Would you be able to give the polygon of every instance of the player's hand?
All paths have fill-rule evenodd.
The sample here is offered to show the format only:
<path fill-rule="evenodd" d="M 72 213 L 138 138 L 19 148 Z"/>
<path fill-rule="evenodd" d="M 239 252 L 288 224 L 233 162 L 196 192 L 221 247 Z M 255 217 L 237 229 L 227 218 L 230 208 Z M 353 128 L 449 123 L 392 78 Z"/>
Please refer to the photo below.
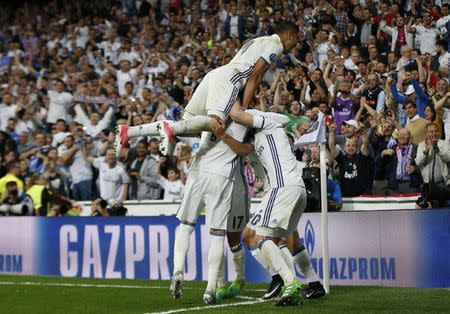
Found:
<path fill-rule="evenodd" d="M 210 124 L 212 132 L 219 138 L 222 138 L 225 134 L 226 127 L 222 120 L 221 120 L 218 118 L 213 118 Z"/>

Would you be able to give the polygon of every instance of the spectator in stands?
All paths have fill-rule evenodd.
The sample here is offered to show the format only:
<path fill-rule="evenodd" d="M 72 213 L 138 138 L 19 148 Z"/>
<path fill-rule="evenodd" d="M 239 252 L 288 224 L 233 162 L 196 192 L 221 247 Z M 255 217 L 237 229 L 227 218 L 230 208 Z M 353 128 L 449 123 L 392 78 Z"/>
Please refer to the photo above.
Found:
<path fill-rule="evenodd" d="M 159 140 L 155 138 L 151 138 L 148 145 L 149 149 L 149 155 L 157 161 L 159 161 L 161 154 L 161 153 L 159 150 Z"/>
<path fill-rule="evenodd" d="M 33 213 L 33 203 L 31 198 L 26 193 L 19 189 L 16 181 L 8 181 L 5 185 L 6 190 L 4 192 L 5 197 L 2 200 L 0 206 L 0 216 L 31 216 Z"/>
<path fill-rule="evenodd" d="M 29 169 L 29 160 L 27 159 L 21 159 L 19 162 L 20 174 L 19 178 L 21 179 L 25 186 L 26 186 L 31 178 L 32 174 Z"/>
<path fill-rule="evenodd" d="M 329 170 L 329 163 L 327 159 L 327 190 L 328 210 L 333 211 L 337 211 L 341 210 L 343 205 L 342 200 L 342 195 L 340 185 L 334 180 L 328 176 Z M 311 158 L 307 165 L 307 168 L 315 168 L 320 169 L 320 148 L 316 145 L 311 145 L 309 149 L 311 154 Z M 319 184 L 321 182 L 316 182 Z M 320 186 L 319 189 L 320 191 Z"/>
<path fill-rule="evenodd" d="M 93 137 L 96 137 L 103 130 L 108 128 L 111 122 L 112 117 L 114 112 L 112 106 L 105 104 L 104 106 L 109 107 L 102 118 L 98 112 L 94 111 L 90 113 L 89 118 L 79 104 L 75 106 L 75 111 L 77 115 L 76 119 L 79 123 L 83 125 L 87 134 Z"/>
<path fill-rule="evenodd" d="M 6 130 L 8 118 L 14 118 L 16 117 L 16 113 L 18 109 L 17 105 L 14 104 L 14 99 L 11 93 L 7 92 L 2 95 L 3 100 L 1 104 L 0 105 L 0 128 L 2 131 Z"/>
<path fill-rule="evenodd" d="M 450 143 L 438 138 L 438 126 L 434 123 L 428 123 L 425 129 L 426 133 L 425 140 L 418 145 L 416 163 L 420 168 L 423 180 L 426 183 L 432 182 L 439 185 L 450 185 L 450 179 L 448 169 L 448 164 L 450 161 Z"/>
<path fill-rule="evenodd" d="M 436 46 L 435 46 L 437 38 L 440 33 L 432 24 L 432 20 L 431 16 L 429 12 L 423 12 L 423 18 L 422 23 L 414 24 L 415 18 L 411 17 L 407 26 L 407 31 L 411 33 L 416 34 L 416 38 L 419 44 L 421 54 L 429 54 L 434 55 L 436 52 Z"/>
<path fill-rule="evenodd" d="M 393 158 L 393 164 L 389 167 L 388 172 L 389 177 L 387 186 L 388 190 L 388 194 L 406 194 L 419 192 L 422 180 L 419 167 L 417 167 L 415 160 L 417 152 L 417 145 L 412 144 L 410 140 L 411 136 L 409 130 L 405 128 L 401 128 L 398 133 L 397 145 L 391 148 L 394 153 Z M 393 152 L 388 151 L 388 155 Z"/>
<path fill-rule="evenodd" d="M 410 131 L 411 135 L 411 140 L 413 144 L 417 145 L 425 139 L 425 128 L 429 121 L 425 119 L 420 117 L 417 113 L 417 109 L 416 105 L 413 101 L 409 101 L 402 106 L 406 114 L 407 118 L 407 122 L 405 127 Z"/>
<path fill-rule="evenodd" d="M 405 109 L 408 102 L 410 103 L 414 102 L 416 110 L 416 112 L 420 117 L 424 118 L 424 110 L 430 99 L 423 89 L 420 86 L 415 78 L 410 79 L 411 84 L 407 86 L 406 90 L 403 95 L 400 95 L 398 91 L 397 86 L 394 84 L 391 85 L 391 91 L 393 99 L 397 104 L 402 104 Z M 388 78 L 386 83 L 391 84 L 392 83 L 392 79 Z M 409 119 L 405 122 L 408 123 L 410 118 Z M 404 123 L 403 121 L 400 122 Z"/>
<path fill-rule="evenodd" d="M 64 140 L 63 144 L 58 147 L 58 155 L 59 157 L 58 162 L 67 166 L 71 177 L 72 187 L 72 197 L 76 200 L 91 200 L 93 196 L 94 181 L 93 183 L 93 173 L 90 165 L 83 156 L 82 152 L 80 150 L 82 145 L 82 141 L 75 142 L 75 137 L 72 135 L 68 135 Z"/>
<path fill-rule="evenodd" d="M 47 184 L 47 179 L 43 175 L 39 173 L 32 174 L 32 176 L 27 186 L 27 193 L 33 201 L 34 215 L 39 216 L 47 216 L 48 210 L 50 207 L 51 197 L 49 191 L 46 186 Z"/>
<path fill-rule="evenodd" d="M 393 149 L 396 145 L 396 141 L 392 135 L 395 128 L 394 124 L 391 121 L 387 120 L 382 124 L 382 134 L 375 134 L 372 140 L 372 145 L 374 149 L 375 153 L 374 174 L 374 183 L 373 190 L 375 195 L 387 195 L 388 181 L 390 177 L 393 172 L 392 168 L 395 160 L 395 152 Z"/>
<path fill-rule="evenodd" d="M 436 111 L 442 118 L 444 126 L 444 130 L 445 140 L 450 140 L 450 92 L 447 92 L 444 96 L 437 100 L 439 95 L 433 98 L 434 103 L 435 103 L 434 107 Z"/>
<path fill-rule="evenodd" d="M 52 125 L 59 119 L 68 120 L 68 109 L 71 103 L 73 97 L 71 93 L 65 91 L 66 85 L 64 81 L 56 77 L 53 81 L 54 90 L 49 88 L 43 84 L 43 79 L 40 75 L 36 84 L 39 89 L 41 88 L 48 89 L 47 94 L 49 101 L 49 108 L 47 116 L 47 125 L 46 129 L 49 133 L 52 129 Z"/>
<path fill-rule="evenodd" d="M 161 169 L 166 159 L 165 157 L 160 157 L 159 161 L 159 165 L 157 174 L 158 180 L 160 185 L 164 191 L 164 200 L 170 201 L 181 200 L 184 194 L 184 185 L 179 178 L 179 170 L 176 168 L 169 168 L 167 172 L 167 178 L 161 175 Z"/>
<path fill-rule="evenodd" d="M 356 142 L 353 140 L 348 140 L 345 144 L 344 150 L 345 154 L 340 151 L 336 146 L 335 138 L 336 124 L 330 124 L 330 134 L 328 144 L 333 158 L 338 162 L 339 170 L 339 179 L 341 186 L 343 197 L 352 197 L 364 194 L 371 194 L 372 186 L 371 187 L 372 180 L 369 176 L 372 159 L 369 155 L 369 140 L 368 136 L 364 134 L 362 138 L 363 143 L 360 151 L 357 151 Z"/>
<path fill-rule="evenodd" d="M 130 199 L 135 199 L 139 200 L 148 199 L 159 199 L 161 194 L 161 189 L 158 180 L 157 175 L 159 164 L 149 153 L 147 142 L 144 139 L 138 142 L 136 149 L 137 154 L 136 158 L 132 161 L 130 169 L 128 170 L 128 174 L 131 179 L 130 184 Z"/>
<path fill-rule="evenodd" d="M 19 155 L 23 153 L 32 149 L 34 145 L 33 145 L 29 139 L 29 133 L 24 131 L 19 134 L 19 142 L 17 147 L 17 151 Z"/>
<path fill-rule="evenodd" d="M 25 192 L 24 187 L 23 181 L 19 179 L 20 175 L 20 167 L 18 162 L 14 161 L 11 161 L 6 164 L 6 168 L 7 174 L 1 178 L 0 179 L 0 200 L 3 200 L 7 195 L 6 191 L 7 191 L 6 185 L 7 183 L 12 181 L 16 182 L 16 186 L 21 192 Z"/>
<path fill-rule="evenodd" d="M 337 135 L 341 134 L 342 126 L 343 122 L 350 120 L 354 118 L 356 113 L 355 107 L 359 101 L 351 92 L 351 83 L 345 78 L 339 85 L 339 92 L 331 106 L 334 108 L 334 120 L 336 124 L 336 133 Z"/>
<path fill-rule="evenodd" d="M 117 204 L 122 204 L 127 199 L 130 180 L 130 178 L 127 173 L 123 164 L 117 162 L 116 155 L 112 147 L 105 151 L 107 156 L 95 158 L 89 156 L 86 147 L 84 145 L 83 150 L 84 159 L 98 169 L 99 175 L 100 197 L 112 205 Z"/>

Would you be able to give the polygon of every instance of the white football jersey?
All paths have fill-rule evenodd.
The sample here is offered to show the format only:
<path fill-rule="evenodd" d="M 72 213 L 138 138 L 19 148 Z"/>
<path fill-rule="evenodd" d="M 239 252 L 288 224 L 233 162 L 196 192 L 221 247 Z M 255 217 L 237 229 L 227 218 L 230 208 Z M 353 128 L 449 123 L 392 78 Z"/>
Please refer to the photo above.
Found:
<path fill-rule="evenodd" d="M 217 138 L 209 132 L 203 132 L 202 135 L 199 149 L 192 164 L 191 169 L 197 169 L 198 171 L 220 175 L 234 180 L 236 171 L 239 163 L 239 156 L 226 144 L 221 140 Z M 247 131 L 246 127 L 235 122 L 231 122 L 226 131 L 227 134 L 240 142 L 244 141 Z"/>
<path fill-rule="evenodd" d="M 259 58 L 263 58 L 268 64 L 270 64 L 277 60 L 283 53 L 283 46 L 278 35 L 275 34 L 270 36 L 264 36 L 249 40 L 246 44 L 244 44 L 231 61 L 226 65 L 222 67 L 230 70 L 233 75 L 230 80 L 232 84 L 242 87 L 245 85 L 247 79 Z"/>
<path fill-rule="evenodd" d="M 254 138 L 254 148 L 256 156 L 259 158 L 266 171 L 269 181 L 269 185 L 272 187 L 299 186 L 304 186 L 302 178 L 302 170 L 296 158 L 293 153 L 291 145 L 284 129 L 281 124 L 271 119 L 263 112 L 259 112 L 255 110 L 247 111 L 254 115 L 260 115 L 264 117 L 264 123 L 262 129 L 257 129 Z"/>

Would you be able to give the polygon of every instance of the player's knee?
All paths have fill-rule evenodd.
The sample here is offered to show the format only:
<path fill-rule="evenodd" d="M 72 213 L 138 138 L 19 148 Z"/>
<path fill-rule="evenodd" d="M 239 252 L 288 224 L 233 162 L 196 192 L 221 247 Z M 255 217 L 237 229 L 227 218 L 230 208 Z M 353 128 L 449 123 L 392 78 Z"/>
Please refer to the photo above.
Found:
<path fill-rule="evenodd" d="M 255 245 L 254 240 L 255 235 L 255 231 L 247 227 L 244 231 L 243 234 L 243 240 L 245 244 L 246 244 L 248 248 L 252 247 Z"/>

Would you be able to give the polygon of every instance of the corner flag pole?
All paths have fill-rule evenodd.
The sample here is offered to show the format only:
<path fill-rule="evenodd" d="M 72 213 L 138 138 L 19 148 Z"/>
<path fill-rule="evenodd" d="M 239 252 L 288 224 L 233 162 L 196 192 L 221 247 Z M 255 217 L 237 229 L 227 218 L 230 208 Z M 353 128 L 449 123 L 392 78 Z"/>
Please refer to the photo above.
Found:
<path fill-rule="evenodd" d="M 322 228 L 323 260 L 323 285 L 327 294 L 329 294 L 329 261 L 328 238 L 328 218 L 327 195 L 327 186 L 326 163 L 326 131 L 325 116 L 323 113 L 319 112 L 318 120 L 314 123 L 311 124 L 307 132 L 294 143 L 294 148 L 297 149 L 301 146 L 312 144 L 319 144 L 320 150 L 320 171 L 321 193 L 321 206 L 322 210 L 321 212 Z"/>
<path fill-rule="evenodd" d="M 323 142 L 319 144 L 320 146 L 320 171 L 321 193 L 321 205 L 322 235 L 323 257 L 323 285 L 325 290 L 328 295 L 330 291 L 329 288 L 329 258 L 328 235 L 328 217 L 327 194 L 327 186 L 326 163 L 326 150 L 325 145 L 327 144 Z"/>

